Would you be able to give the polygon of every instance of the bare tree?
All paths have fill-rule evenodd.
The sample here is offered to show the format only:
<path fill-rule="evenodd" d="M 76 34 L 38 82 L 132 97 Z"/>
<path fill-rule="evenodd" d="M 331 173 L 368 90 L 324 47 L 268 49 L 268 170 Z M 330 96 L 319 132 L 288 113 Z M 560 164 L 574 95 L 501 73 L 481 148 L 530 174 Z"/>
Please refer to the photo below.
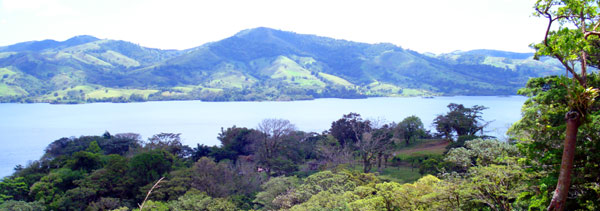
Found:
<path fill-rule="evenodd" d="M 392 139 L 392 134 L 386 124 L 382 127 L 362 134 L 355 145 L 357 149 L 358 154 L 363 164 L 363 172 L 367 173 L 371 171 L 373 165 L 375 160 L 378 159 L 379 161 L 378 167 L 380 167 L 381 162 L 381 158 L 387 150 L 391 147 Z"/>
<path fill-rule="evenodd" d="M 265 119 L 258 125 L 258 129 L 261 133 L 256 137 L 255 146 L 258 156 L 258 164 L 264 167 L 264 171 L 266 172 L 268 177 L 270 177 L 272 173 L 273 163 L 278 156 L 284 145 L 285 139 L 293 133 L 296 129 L 295 125 L 291 124 L 289 120 L 279 119 Z"/>
<path fill-rule="evenodd" d="M 354 159 L 353 158 L 353 153 L 351 149 L 338 144 L 324 143 L 318 146 L 318 152 L 323 162 L 324 161 L 328 168 L 334 168 L 342 164 L 352 163 Z"/>

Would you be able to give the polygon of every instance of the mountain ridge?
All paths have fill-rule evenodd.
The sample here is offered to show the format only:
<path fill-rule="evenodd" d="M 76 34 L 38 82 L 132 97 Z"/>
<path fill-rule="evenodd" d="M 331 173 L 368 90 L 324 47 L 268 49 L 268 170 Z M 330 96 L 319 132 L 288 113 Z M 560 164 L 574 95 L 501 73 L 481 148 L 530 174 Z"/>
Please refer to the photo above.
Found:
<path fill-rule="evenodd" d="M 550 61 L 538 61 L 531 59 L 532 54 L 501 51 L 484 49 L 435 55 L 423 54 L 388 43 L 370 44 L 259 27 L 243 30 L 230 37 L 185 50 L 166 50 L 143 47 L 127 41 L 100 39 L 87 35 L 77 36 L 64 41 L 43 40 L 20 43 L 0 48 L 0 102 L 41 102 L 70 103 L 108 101 L 119 102 L 153 100 L 174 100 L 189 99 L 213 101 L 252 100 L 295 100 L 328 97 L 350 98 L 376 96 L 484 95 L 510 95 L 525 84 L 528 78 L 561 73 L 563 68 Z"/>

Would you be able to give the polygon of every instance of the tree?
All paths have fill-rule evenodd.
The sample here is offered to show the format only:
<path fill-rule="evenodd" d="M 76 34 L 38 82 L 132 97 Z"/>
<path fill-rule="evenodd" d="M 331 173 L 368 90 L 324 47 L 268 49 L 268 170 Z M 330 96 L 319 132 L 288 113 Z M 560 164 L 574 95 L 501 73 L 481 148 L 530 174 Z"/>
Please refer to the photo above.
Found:
<path fill-rule="evenodd" d="M 481 115 L 483 110 L 488 109 L 483 106 L 476 105 L 470 108 L 465 107 L 461 104 L 450 103 L 447 107 L 451 110 L 445 115 L 438 115 L 434 120 L 434 124 L 438 133 L 443 134 L 446 138 L 451 139 L 453 132 L 457 137 L 466 136 L 474 136 L 478 132 L 482 131 L 489 123 L 483 121 Z"/>
<path fill-rule="evenodd" d="M 262 205 L 264 209 L 269 210 L 278 210 L 284 208 L 290 208 L 284 206 L 280 203 L 274 203 L 276 198 L 281 195 L 287 194 L 287 193 L 296 189 L 300 184 L 300 180 L 296 177 L 287 177 L 281 176 L 283 177 L 274 177 L 265 183 L 261 185 L 263 191 L 257 193 L 254 201 L 252 202 Z"/>
<path fill-rule="evenodd" d="M 192 149 L 187 146 L 184 146 L 181 142 L 180 133 L 176 134 L 170 133 L 160 133 L 155 135 L 154 135 L 148 139 L 148 143 L 146 143 L 145 148 L 152 150 L 160 149 L 165 150 L 169 152 L 174 155 L 178 156 L 179 158 L 183 158 L 187 157 L 192 153 Z"/>
<path fill-rule="evenodd" d="M 38 201 L 32 202 L 10 200 L 3 203 L 0 203 L 0 210 L 4 210 L 13 211 L 11 210 L 20 211 L 34 211 L 45 210 L 45 208 L 43 204 Z"/>
<path fill-rule="evenodd" d="M 224 197 L 229 195 L 235 191 L 236 187 L 233 181 L 234 181 L 235 173 L 222 162 L 217 164 L 209 158 L 203 157 L 195 163 L 192 169 L 192 179 L 191 186 L 196 189 L 206 193 L 212 197 Z"/>
<path fill-rule="evenodd" d="M 566 201 L 570 186 L 578 132 L 581 125 L 585 123 L 595 99 L 598 95 L 598 90 L 588 85 L 588 76 L 587 69 L 589 65 L 596 65 L 600 63 L 597 56 L 599 52 L 598 43 L 600 39 L 600 32 L 597 28 L 600 24 L 600 14 L 598 8 L 598 1 L 588 0 L 538 0 L 535 4 L 535 15 L 548 19 L 547 29 L 542 42 L 533 46 L 536 50 L 536 59 L 540 56 L 550 56 L 555 58 L 566 68 L 566 77 L 570 74 L 573 80 L 563 85 L 567 87 L 567 93 L 564 97 L 568 99 L 568 109 L 565 113 L 565 120 L 566 124 L 563 151 L 559 176 L 555 191 L 547 210 L 564 210 Z"/>
<path fill-rule="evenodd" d="M 175 159 L 173 155 L 166 151 L 162 150 L 151 150 L 153 151 L 139 153 L 132 157 L 129 163 L 129 173 L 132 178 L 134 178 L 134 184 L 138 187 L 140 187 L 153 182 L 157 180 L 170 171 Z"/>
<path fill-rule="evenodd" d="M 513 208 L 512 202 L 513 202 L 528 188 L 526 182 L 530 176 L 522 167 L 516 164 L 502 165 L 492 164 L 488 166 L 477 166 L 469 169 L 469 177 L 467 178 L 467 182 L 463 188 L 467 190 L 469 196 L 478 202 L 484 203 L 494 210 L 512 210 Z"/>
<path fill-rule="evenodd" d="M 402 135 L 402 136 L 405 141 L 405 143 L 408 147 L 410 140 L 414 140 L 418 137 L 423 137 L 426 133 L 423 123 L 419 117 L 412 115 L 414 116 L 411 116 L 407 117 L 398 124 L 396 128 L 397 132 Z"/>
<path fill-rule="evenodd" d="M 296 130 L 295 125 L 291 124 L 289 120 L 277 119 L 264 119 L 258 126 L 259 135 L 258 133 L 254 142 L 258 164 L 263 167 L 269 178 L 277 165 L 284 165 L 288 164 L 282 156 L 282 153 L 285 149 L 289 136 Z"/>
<path fill-rule="evenodd" d="M 0 180 L 0 203 L 1 205 L 4 201 L 13 200 L 26 200 L 27 198 L 28 191 L 28 187 L 26 183 L 25 184 L 25 179 L 24 177 L 20 177 L 12 178 L 6 177 Z"/>
<path fill-rule="evenodd" d="M 219 151 L 219 155 L 215 157 L 217 161 L 224 159 L 229 159 L 233 161 L 237 161 L 238 156 L 247 156 L 255 152 L 252 147 L 253 139 L 256 135 L 257 131 L 252 129 L 245 128 L 241 128 L 234 126 L 225 130 L 224 131 L 222 127 L 220 132 L 217 138 L 221 141 L 221 147 Z"/>
<path fill-rule="evenodd" d="M 555 189 L 560 172 L 563 152 L 562 147 L 565 140 L 565 130 L 566 126 L 565 113 L 569 111 L 567 95 L 567 88 L 561 84 L 572 82 L 570 78 L 554 76 L 530 79 L 525 88 L 519 90 L 519 94 L 530 97 L 523 106 L 522 118 L 509 129 L 510 136 L 518 140 L 518 144 L 529 162 L 529 171 L 542 173 L 537 185 L 542 189 L 534 198 L 536 206 L 547 206 L 550 202 L 552 193 Z M 577 144 L 575 148 L 573 165 L 569 195 L 569 199 L 566 203 L 566 210 L 573 210 L 589 202 L 595 204 L 587 206 L 600 208 L 597 191 L 593 186 L 600 183 L 600 167 L 600 154 L 598 150 L 600 146 L 600 116 L 598 112 L 599 103 L 595 100 L 590 109 L 592 112 L 587 115 L 587 123 L 580 126 L 577 135 Z M 600 80 L 597 74 L 592 74 L 587 77 L 588 86 L 600 87 Z"/>
<path fill-rule="evenodd" d="M 344 147 L 348 145 L 352 146 L 355 143 L 359 140 L 361 135 L 366 132 L 371 130 L 371 124 L 369 120 L 363 120 L 359 114 L 355 113 L 350 113 L 345 115 L 340 119 L 332 123 L 332 125 L 329 131 L 331 135 L 335 137 L 340 143 Z"/>
<path fill-rule="evenodd" d="M 388 125 L 385 125 L 380 128 L 365 133 L 360 136 L 359 141 L 355 143 L 356 148 L 358 154 L 362 161 L 363 165 L 363 172 L 367 173 L 371 171 L 373 164 L 376 159 L 380 159 L 387 150 L 391 148 L 392 140 L 393 135 Z M 380 165 L 377 166 L 380 167 Z"/>
<path fill-rule="evenodd" d="M 168 204 L 169 210 L 196 210 L 219 211 L 229 211 L 238 210 L 235 206 L 230 200 L 223 198 L 213 198 L 209 196 L 204 193 L 200 193 L 197 191 L 191 191 L 178 198 L 178 200 L 169 202 Z"/>

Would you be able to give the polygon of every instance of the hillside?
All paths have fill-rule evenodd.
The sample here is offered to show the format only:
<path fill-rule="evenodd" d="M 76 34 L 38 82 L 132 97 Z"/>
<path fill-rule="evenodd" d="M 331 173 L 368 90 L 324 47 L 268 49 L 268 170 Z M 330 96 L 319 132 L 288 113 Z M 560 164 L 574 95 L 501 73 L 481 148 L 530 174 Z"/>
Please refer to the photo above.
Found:
<path fill-rule="evenodd" d="M 166 50 L 147 48 L 129 42 L 96 38 L 91 36 L 79 36 L 63 41 L 46 40 L 26 42 L 0 48 L 0 102 L 41 102 L 72 103 L 106 101 L 119 102 L 154 100 L 176 100 L 195 99 L 211 101 L 250 100 L 292 100 L 328 97 L 355 98 L 374 96 L 484 95 L 512 95 L 531 77 L 562 73 L 562 68 L 549 60 L 534 61 L 531 54 L 483 50 L 434 55 L 426 55 L 390 44 L 368 44 L 263 28 L 256 28 L 242 31 L 231 37 L 187 50 Z"/>

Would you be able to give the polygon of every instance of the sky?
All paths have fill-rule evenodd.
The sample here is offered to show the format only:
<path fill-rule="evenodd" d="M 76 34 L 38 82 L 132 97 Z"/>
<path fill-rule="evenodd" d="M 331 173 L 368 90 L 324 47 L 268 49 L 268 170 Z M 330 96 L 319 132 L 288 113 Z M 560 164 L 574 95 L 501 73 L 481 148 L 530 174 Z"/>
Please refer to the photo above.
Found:
<path fill-rule="evenodd" d="M 347 0 L 210 0 L 74 0 L 0 0 L 0 47 L 26 41 L 50 39 L 61 41 L 77 35 L 89 35 L 104 39 L 125 40 L 147 47 L 166 49 L 186 49 L 227 38 L 244 29 L 266 27 L 304 34 L 311 34 L 365 43 L 390 43 L 419 52 L 446 53 L 458 50 L 491 49 L 520 52 L 534 52 L 528 45 L 542 40 L 546 24 L 544 20 L 532 16 L 534 0 L 367 0 L 363 1 Z"/>

